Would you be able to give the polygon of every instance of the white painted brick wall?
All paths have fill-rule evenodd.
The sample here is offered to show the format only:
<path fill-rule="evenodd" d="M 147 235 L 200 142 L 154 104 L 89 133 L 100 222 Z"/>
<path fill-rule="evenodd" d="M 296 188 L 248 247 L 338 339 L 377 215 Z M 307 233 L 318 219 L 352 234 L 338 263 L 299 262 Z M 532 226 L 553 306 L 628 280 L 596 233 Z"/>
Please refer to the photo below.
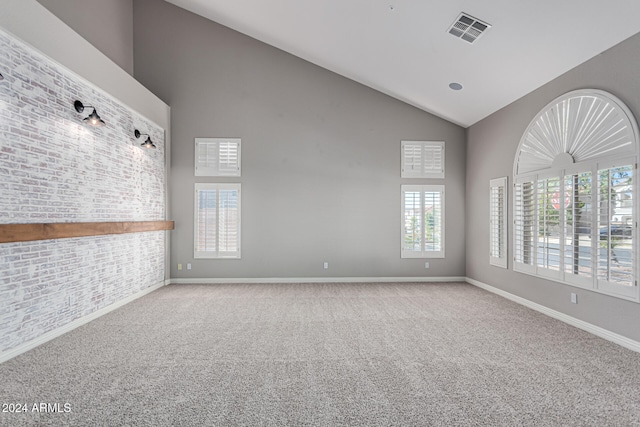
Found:
<path fill-rule="evenodd" d="M 164 131 L 103 92 L 7 33 L 0 31 L 0 71 L 6 78 L 0 82 L 0 223 L 16 223 L 165 220 L 165 194 Z M 0 244 L 0 352 L 5 352 L 164 280 L 165 231 L 131 234 L 5 244 Z M 75 99 L 94 106 L 107 125 L 102 128 L 86 127 L 81 120 L 92 111 L 77 113 L 72 106 Z M 150 150 L 139 147 L 145 138 L 134 139 L 134 128 L 150 134 L 158 149 Z"/>

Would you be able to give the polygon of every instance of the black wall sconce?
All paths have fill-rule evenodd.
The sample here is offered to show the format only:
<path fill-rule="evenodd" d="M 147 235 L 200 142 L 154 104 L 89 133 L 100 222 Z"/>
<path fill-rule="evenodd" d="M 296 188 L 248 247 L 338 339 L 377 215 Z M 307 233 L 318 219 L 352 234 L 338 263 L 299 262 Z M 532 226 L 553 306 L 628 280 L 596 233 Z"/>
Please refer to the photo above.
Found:
<path fill-rule="evenodd" d="M 147 136 L 147 139 L 141 145 L 142 147 L 149 148 L 156 148 L 155 144 L 152 141 L 149 135 L 150 134 L 143 134 L 137 129 L 134 130 L 134 135 L 137 139 L 141 137 L 142 136 Z"/>
<path fill-rule="evenodd" d="M 94 106 L 85 106 L 81 101 L 77 100 L 74 103 L 74 108 L 78 113 L 82 113 L 85 108 L 93 108 L 93 112 L 90 115 L 83 119 L 83 122 L 92 126 L 97 127 L 101 127 L 105 126 L 105 122 L 101 119 L 96 110 Z"/>
<path fill-rule="evenodd" d="M 2 73 L 0 73 L 0 81 L 4 80 L 4 75 L 3 77 Z"/>

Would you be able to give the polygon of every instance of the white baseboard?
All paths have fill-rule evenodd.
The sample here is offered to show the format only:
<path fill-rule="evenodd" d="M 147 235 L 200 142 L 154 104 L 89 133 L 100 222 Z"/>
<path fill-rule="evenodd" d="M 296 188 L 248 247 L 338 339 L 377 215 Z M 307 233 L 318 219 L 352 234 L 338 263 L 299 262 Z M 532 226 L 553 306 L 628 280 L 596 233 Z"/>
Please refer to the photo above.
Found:
<path fill-rule="evenodd" d="M 631 339 L 608 330 L 552 309 L 518 296 L 484 283 L 467 277 L 466 282 L 534 310 L 573 326 L 634 351 L 640 352 L 640 342 Z"/>
<path fill-rule="evenodd" d="M 10 350 L 4 352 L 0 352 L 0 364 L 34 348 L 77 328 L 108 313 L 117 309 L 145 295 L 166 285 L 165 281 L 162 282 L 138 292 L 90 314 L 75 320 L 63 326 L 48 332 L 30 341 L 24 343 Z"/>
<path fill-rule="evenodd" d="M 214 284 L 237 283 L 339 283 L 360 283 L 375 282 L 379 283 L 394 282 L 465 282 L 465 277 L 451 276 L 447 277 L 327 277 L 279 278 L 190 278 L 175 278 L 169 279 L 171 284 Z"/>

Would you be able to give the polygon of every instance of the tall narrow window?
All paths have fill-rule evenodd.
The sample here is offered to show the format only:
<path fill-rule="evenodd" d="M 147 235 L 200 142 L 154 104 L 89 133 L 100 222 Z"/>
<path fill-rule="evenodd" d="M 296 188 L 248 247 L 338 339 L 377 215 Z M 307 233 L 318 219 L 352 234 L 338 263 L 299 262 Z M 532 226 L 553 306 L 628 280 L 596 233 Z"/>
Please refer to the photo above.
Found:
<path fill-rule="evenodd" d="M 507 245 L 506 236 L 507 232 L 506 205 L 506 200 L 507 196 L 506 189 L 507 177 L 495 179 L 490 181 L 490 264 L 504 268 L 507 268 Z"/>
<path fill-rule="evenodd" d="M 195 213 L 194 258 L 240 258 L 240 184 L 211 184 L 197 183 L 195 187 Z"/>
<path fill-rule="evenodd" d="M 241 176 L 240 148 L 241 140 L 238 138 L 195 138 L 195 176 Z"/>
<path fill-rule="evenodd" d="M 402 185 L 402 258 L 444 258 L 444 185 Z"/>
<path fill-rule="evenodd" d="M 444 178 L 444 142 L 440 141 L 402 141 L 401 146 L 402 154 L 401 177 L 406 178 Z"/>
<path fill-rule="evenodd" d="M 613 95 L 598 90 L 580 90 L 563 95 L 546 106 L 530 124 L 520 142 L 514 164 L 514 270 L 543 277 L 602 293 L 640 302 L 640 294 L 637 284 L 637 196 L 634 195 L 638 152 L 638 128 L 634 117 L 625 105 Z"/>

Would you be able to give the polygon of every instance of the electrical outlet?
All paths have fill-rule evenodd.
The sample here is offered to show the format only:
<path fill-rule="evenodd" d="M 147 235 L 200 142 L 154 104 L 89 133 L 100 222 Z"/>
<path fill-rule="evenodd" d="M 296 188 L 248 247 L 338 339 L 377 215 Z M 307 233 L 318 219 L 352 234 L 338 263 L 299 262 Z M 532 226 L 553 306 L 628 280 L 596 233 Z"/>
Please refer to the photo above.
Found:
<path fill-rule="evenodd" d="M 430 267 L 430 266 L 429 262 L 425 262 L 425 269 L 429 269 Z"/>
<path fill-rule="evenodd" d="M 181 263 L 180 262 L 177 266 L 178 270 L 182 270 L 182 266 L 183 267 Z"/>
<path fill-rule="evenodd" d="M 329 267 L 329 263 L 325 261 L 323 267 L 324 269 L 328 269 Z"/>
<path fill-rule="evenodd" d="M 571 293 L 571 303 L 576 304 L 578 303 L 577 298 L 577 294 L 575 293 Z"/>
<path fill-rule="evenodd" d="M 191 263 L 187 263 L 187 270 L 191 270 L 192 268 L 192 267 Z"/>

